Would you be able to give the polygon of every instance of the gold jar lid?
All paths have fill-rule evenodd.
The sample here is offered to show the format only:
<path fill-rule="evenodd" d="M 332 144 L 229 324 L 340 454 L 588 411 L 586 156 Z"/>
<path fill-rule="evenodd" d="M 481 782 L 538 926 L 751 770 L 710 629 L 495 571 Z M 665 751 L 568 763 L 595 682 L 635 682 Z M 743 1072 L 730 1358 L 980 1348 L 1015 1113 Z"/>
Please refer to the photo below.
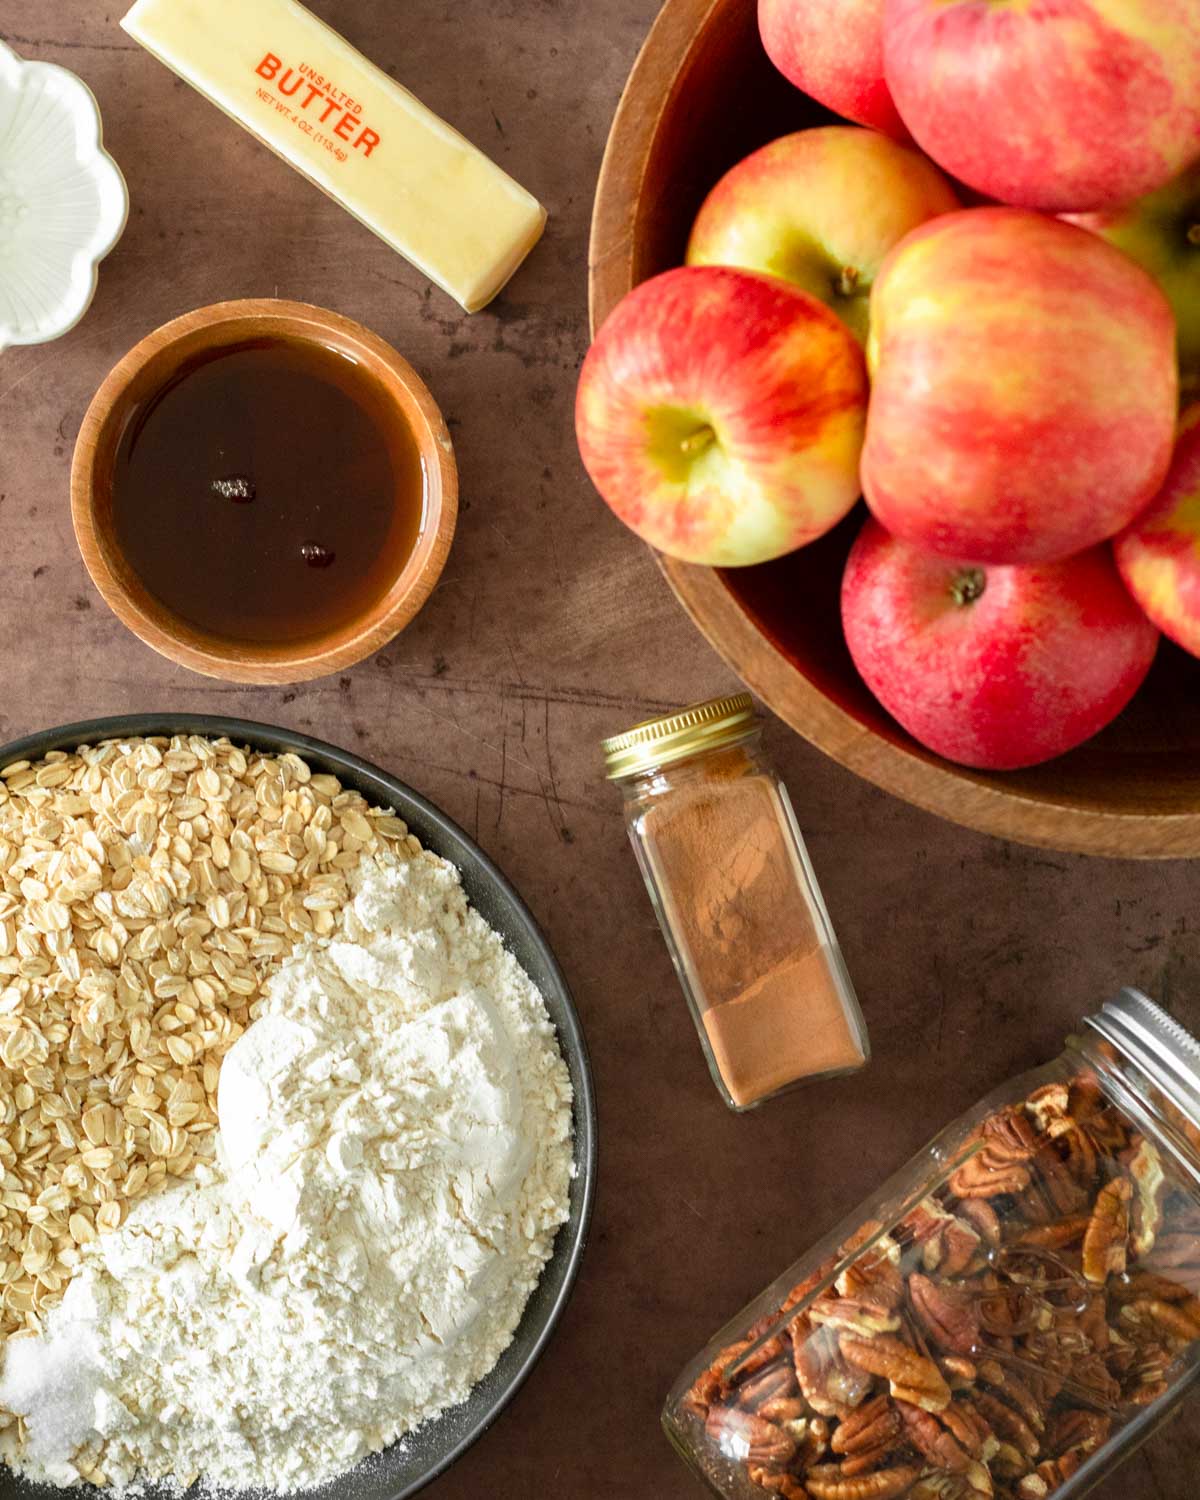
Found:
<path fill-rule="evenodd" d="M 674 762 L 703 751 L 709 751 L 742 738 L 756 722 L 753 700 L 748 693 L 738 693 L 693 705 L 676 713 L 645 721 L 622 733 L 601 741 L 609 779 L 615 779 Z"/>

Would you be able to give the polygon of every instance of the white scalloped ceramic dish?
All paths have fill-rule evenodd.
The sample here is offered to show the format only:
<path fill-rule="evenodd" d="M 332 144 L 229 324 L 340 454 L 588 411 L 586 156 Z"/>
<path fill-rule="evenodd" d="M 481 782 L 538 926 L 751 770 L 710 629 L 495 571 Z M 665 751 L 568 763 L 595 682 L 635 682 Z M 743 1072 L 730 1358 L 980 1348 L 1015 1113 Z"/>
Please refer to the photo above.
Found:
<path fill-rule="evenodd" d="M 76 75 L 58 65 L 24 60 L 0 41 L 0 352 L 11 345 L 45 343 L 67 332 L 83 317 L 95 293 L 98 264 L 117 242 L 126 224 L 129 193 L 119 169 L 103 147 L 99 107 L 90 90 Z"/>

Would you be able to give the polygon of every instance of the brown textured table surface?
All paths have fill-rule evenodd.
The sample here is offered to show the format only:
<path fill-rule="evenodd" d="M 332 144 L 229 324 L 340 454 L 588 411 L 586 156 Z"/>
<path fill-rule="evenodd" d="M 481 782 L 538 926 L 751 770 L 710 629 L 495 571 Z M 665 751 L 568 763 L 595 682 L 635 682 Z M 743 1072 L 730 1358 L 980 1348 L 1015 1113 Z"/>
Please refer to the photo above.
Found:
<path fill-rule="evenodd" d="M 601 1182 L 592 1239 L 577 1293 L 550 1350 L 505 1417 L 430 1493 L 440 1500 L 618 1496 L 678 1500 L 701 1493 L 659 1433 L 658 1407 L 677 1371 L 723 1321 L 950 1119 L 1007 1076 L 1055 1053 L 1074 1021 L 1123 981 L 1137 982 L 1200 1024 L 1200 941 L 1195 876 L 1187 865 L 1098 862 L 1028 850 L 947 826 L 856 781 L 775 723 L 767 739 L 786 774 L 870 1025 L 876 1057 L 867 1076 L 802 1091 L 746 1119 L 729 1115 L 713 1090 L 623 834 L 617 797 L 600 777 L 597 738 L 658 709 L 730 688 L 734 680 L 678 610 L 645 550 L 608 515 L 581 474 L 570 429 L 575 374 L 586 343 L 585 254 L 591 197 L 609 120 L 656 0 L 315 0 L 314 9 L 499 160 L 550 206 L 549 234 L 492 310 L 468 318 L 383 245 L 125 38 L 107 0 L 0 0 L 0 35 L 23 54 L 79 71 L 100 99 L 109 146 L 129 180 L 132 216 L 84 323 L 60 342 L 0 356 L 0 741 L 61 721 L 129 710 L 213 710 L 289 725 L 348 746 L 399 775 L 458 819 L 515 880 L 558 951 L 573 986 L 592 1049 L 601 1111 Z M 458 447 L 463 501 L 458 536 L 444 579 L 418 620 L 386 650 L 347 674 L 296 688 L 252 690 L 210 682 L 160 660 L 118 625 L 91 587 L 76 553 L 68 512 L 68 465 L 80 418 L 102 376 L 129 346 L 158 323 L 208 301 L 277 294 L 327 305 L 368 323 L 416 364 L 445 408 Z M 1200 1490 L 1200 1400 L 1097 1492 L 1111 1500 L 1193 1500 Z"/>

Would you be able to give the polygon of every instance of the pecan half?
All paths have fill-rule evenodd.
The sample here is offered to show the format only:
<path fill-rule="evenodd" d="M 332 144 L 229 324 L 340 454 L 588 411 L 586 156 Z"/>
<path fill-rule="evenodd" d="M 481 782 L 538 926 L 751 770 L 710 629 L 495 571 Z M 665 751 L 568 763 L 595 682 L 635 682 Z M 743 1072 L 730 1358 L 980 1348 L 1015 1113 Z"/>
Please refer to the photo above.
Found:
<path fill-rule="evenodd" d="M 831 1327 L 839 1331 L 851 1332 L 863 1338 L 871 1338 L 879 1334 L 896 1332 L 900 1326 L 900 1317 L 867 1297 L 841 1297 L 834 1299 L 822 1299 L 812 1304 L 809 1310 L 809 1318 L 813 1325 Z"/>
<path fill-rule="evenodd" d="M 1078 1408 L 1056 1411 L 1047 1428 L 1045 1445 L 1052 1457 L 1058 1457 L 1069 1449 L 1079 1449 L 1093 1451 L 1108 1439 L 1112 1426 L 1112 1419 L 1101 1414 Z"/>
<path fill-rule="evenodd" d="M 930 1464 L 955 1473 L 965 1473 L 972 1462 L 971 1457 L 954 1436 L 934 1415 L 899 1399 L 895 1404 L 912 1444 Z"/>
<path fill-rule="evenodd" d="M 1083 1452 L 1070 1450 L 1056 1459 L 1043 1461 L 1033 1472 L 1018 1482 L 1017 1493 L 1021 1500 L 1039 1500 L 1043 1496 L 1051 1494 L 1076 1473 L 1087 1455 Z"/>
<path fill-rule="evenodd" d="M 944 1350 L 966 1356 L 974 1352 L 980 1343 L 980 1318 L 978 1301 L 954 1287 L 915 1273 L 909 1278 L 908 1293 L 914 1316 L 927 1337 Z"/>
<path fill-rule="evenodd" d="M 842 1474 L 848 1478 L 868 1472 L 881 1466 L 903 1442 L 903 1426 L 898 1410 L 887 1395 L 880 1395 L 860 1408 L 851 1416 L 840 1423 L 831 1442 L 832 1450 L 843 1455 Z"/>
<path fill-rule="evenodd" d="M 998 1478 L 1005 1480 L 1017 1479 L 1029 1473 L 1032 1466 L 1031 1462 L 1012 1442 L 998 1441 L 994 1452 L 988 1463 L 989 1470 Z"/>
<path fill-rule="evenodd" d="M 1200 1292 L 1200 1230 L 1181 1230 L 1171 1221 L 1159 1234 L 1152 1252 L 1143 1260 L 1146 1267 L 1171 1276 L 1194 1292 Z"/>
<path fill-rule="evenodd" d="M 1041 1404 L 1027 1382 L 1013 1371 L 1006 1368 L 993 1358 L 981 1363 L 979 1367 L 980 1378 L 989 1389 L 1003 1396 L 1006 1402 L 1017 1409 L 1031 1428 L 1038 1432 L 1044 1428 L 1045 1422 Z"/>
<path fill-rule="evenodd" d="M 734 1407 L 716 1406 L 711 1409 L 706 1420 L 705 1430 L 708 1437 L 726 1458 L 771 1468 L 784 1468 L 796 1452 L 796 1443 L 793 1437 L 781 1428 L 759 1416 Z"/>
<path fill-rule="evenodd" d="M 901 1427 L 899 1415 L 889 1396 L 880 1394 L 842 1421 L 832 1436 L 830 1445 L 835 1454 L 850 1454 L 872 1446 L 884 1437 L 898 1435 Z"/>
<path fill-rule="evenodd" d="M 876 1377 L 887 1379 L 892 1396 L 907 1401 L 928 1411 L 940 1411 L 950 1403 L 950 1390 L 936 1364 L 894 1337 L 885 1335 L 866 1341 L 844 1334 L 839 1341 L 842 1354 L 850 1364 Z"/>
<path fill-rule="evenodd" d="M 1164 1219 L 1163 1204 L 1167 1188 L 1166 1178 L 1161 1156 L 1156 1147 L 1144 1137 L 1127 1159 L 1127 1168 L 1134 1190 L 1130 1244 L 1135 1255 L 1142 1259 L 1151 1253 Z"/>
<path fill-rule="evenodd" d="M 1082 1271 L 1087 1280 L 1097 1285 L 1105 1283 L 1109 1276 L 1123 1274 L 1126 1264 L 1131 1186 L 1126 1178 L 1115 1178 L 1098 1194 L 1083 1242 Z"/>
<path fill-rule="evenodd" d="M 939 1271 L 948 1276 L 958 1275 L 967 1268 L 980 1248 L 981 1236 L 973 1225 L 946 1210 L 934 1198 L 926 1198 L 909 1212 L 899 1228 L 921 1248 L 922 1264 L 927 1271 Z"/>
<path fill-rule="evenodd" d="M 1029 1164 L 1037 1149 L 1038 1137 L 1031 1122 L 1019 1109 L 1009 1108 L 989 1117 L 980 1129 L 981 1148 L 950 1177 L 949 1189 L 959 1198 L 989 1197 L 1020 1192 L 1028 1186 L 1032 1176 Z"/>
<path fill-rule="evenodd" d="M 782 1500 L 810 1500 L 809 1492 L 795 1475 L 755 1466 L 749 1466 L 748 1476 L 752 1482 L 769 1493 L 779 1495 Z"/>
<path fill-rule="evenodd" d="M 1200 1322 L 1190 1306 L 1151 1299 L 1141 1299 L 1121 1307 L 1120 1317 L 1123 1324 L 1132 1324 L 1158 1334 L 1169 1344 L 1183 1347 L 1200 1338 Z"/>
<path fill-rule="evenodd" d="M 1072 1126 L 1073 1122 L 1070 1105 L 1070 1087 L 1066 1081 L 1056 1081 L 1039 1088 L 1025 1100 L 1025 1109 L 1032 1117 L 1038 1133 L 1051 1137 Z"/>
<path fill-rule="evenodd" d="M 962 1356 L 950 1354 L 937 1356 L 936 1361 L 952 1391 L 968 1389 L 974 1385 L 978 1377 L 977 1364 Z"/>
<path fill-rule="evenodd" d="M 914 1465 L 905 1465 L 877 1471 L 872 1474 L 847 1478 L 838 1466 L 825 1465 L 809 1471 L 805 1481 L 813 1500 L 895 1500 L 906 1493 L 920 1476 L 920 1469 Z"/>
<path fill-rule="evenodd" d="M 1091 1215 L 1086 1212 L 1045 1224 L 1035 1225 L 1022 1229 L 1012 1242 L 1018 1246 L 1030 1248 L 1063 1249 L 1081 1242 L 1091 1221 Z"/>
<path fill-rule="evenodd" d="M 835 1289 L 844 1297 L 865 1298 L 890 1310 L 899 1305 L 904 1293 L 904 1279 L 900 1269 L 901 1247 L 891 1235 L 884 1234 L 858 1255 L 838 1278 Z M 842 1245 L 842 1255 L 851 1253 L 879 1233 L 880 1225 L 872 1221 Z"/>
<path fill-rule="evenodd" d="M 843 1418 L 865 1398 L 870 1391 L 871 1381 L 869 1377 L 846 1362 L 838 1345 L 836 1334 L 832 1328 L 819 1328 L 811 1332 L 796 1327 L 793 1332 L 793 1360 L 797 1379 L 802 1393 L 812 1409 L 820 1416 Z"/>
<path fill-rule="evenodd" d="M 978 1390 L 974 1398 L 978 1409 L 998 1436 L 1011 1442 L 1029 1459 L 1035 1458 L 1040 1450 L 1040 1439 L 1033 1429 L 1012 1407 L 988 1390 Z"/>
<path fill-rule="evenodd" d="M 1124 1303 L 1146 1298 L 1169 1302 L 1194 1302 L 1200 1312 L 1200 1299 L 1196 1299 L 1187 1287 L 1155 1272 L 1139 1271 L 1115 1281 L 1109 1289 L 1109 1295 L 1116 1303 Z"/>
<path fill-rule="evenodd" d="M 968 1221 L 987 1244 L 995 1244 L 1000 1241 L 1002 1228 L 999 1216 L 990 1201 L 984 1198 L 971 1198 L 962 1200 L 957 1206 L 956 1211 L 959 1217 Z"/>
<path fill-rule="evenodd" d="M 980 1493 L 971 1483 L 966 1475 L 940 1473 L 925 1473 L 909 1493 L 908 1500 L 976 1500 Z"/>
<path fill-rule="evenodd" d="M 1034 1166 L 1038 1180 L 1058 1215 L 1070 1215 L 1085 1207 L 1090 1196 L 1090 1182 L 1081 1181 L 1078 1174 L 1078 1164 L 1073 1165 L 1069 1155 L 1065 1158 L 1060 1153 L 1059 1142 L 1045 1141 L 1034 1156 Z"/>
<path fill-rule="evenodd" d="M 739 1404 L 748 1409 L 757 1410 L 778 1399 L 789 1397 L 797 1392 L 794 1370 L 790 1362 L 782 1359 L 774 1364 L 756 1372 L 736 1387 L 736 1397 Z"/>
<path fill-rule="evenodd" d="M 978 1410 L 971 1399 L 963 1398 L 955 1401 L 939 1415 L 939 1419 L 955 1437 L 961 1446 L 975 1459 L 987 1459 L 998 1444 L 991 1426 Z"/>

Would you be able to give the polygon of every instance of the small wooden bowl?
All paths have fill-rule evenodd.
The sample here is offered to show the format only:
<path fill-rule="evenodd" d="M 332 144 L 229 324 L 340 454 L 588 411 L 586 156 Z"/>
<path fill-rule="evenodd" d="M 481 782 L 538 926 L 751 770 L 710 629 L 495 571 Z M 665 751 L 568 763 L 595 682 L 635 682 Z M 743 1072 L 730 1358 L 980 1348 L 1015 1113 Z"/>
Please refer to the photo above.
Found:
<path fill-rule="evenodd" d="M 840 579 L 847 551 L 863 517 L 858 510 L 830 536 L 778 562 L 746 569 L 714 570 L 659 557 L 664 574 L 693 620 L 746 683 L 791 726 L 835 760 L 889 792 L 960 824 L 1034 845 L 1102 855 L 1149 858 L 1200 856 L 1200 664 L 1164 641 L 1151 676 L 1127 711 L 1099 737 L 1062 758 L 1023 772 L 989 773 L 956 766 L 923 749 L 886 714 L 858 677 L 842 637 L 839 610 Z M 776 136 L 833 118 L 785 81 L 767 59 L 758 36 L 755 0 L 667 0 L 631 73 L 608 140 L 593 215 L 589 288 L 593 331 L 632 286 L 683 261 L 690 225 L 707 191 L 739 158 Z"/>
<path fill-rule="evenodd" d="M 148 335 L 119 362 L 98 390 L 84 418 L 74 452 L 71 481 L 72 515 L 77 541 L 90 576 L 107 604 L 134 634 L 165 657 L 204 675 L 240 682 L 279 684 L 312 679 L 354 664 L 387 644 L 416 614 L 430 594 L 444 566 L 454 534 L 457 511 L 457 473 L 451 440 L 440 410 L 421 378 L 395 350 L 360 324 L 330 311 L 286 300 L 253 299 L 210 305 L 171 321 Z M 419 450 L 426 483 L 426 520 L 416 544 L 385 596 L 352 623 L 320 637 L 293 643 L 233 642 L 198 629 L 172 613 L 149 593 L 122 553 L 113 530 L 112 470 L 122 431 L 133 409 L 172 379 L 183 363 L 198 353 L 263 337 L 318 343 L 354 359 L 376 377 L 394 402 L 395 420 L 411 432 Z"/>

